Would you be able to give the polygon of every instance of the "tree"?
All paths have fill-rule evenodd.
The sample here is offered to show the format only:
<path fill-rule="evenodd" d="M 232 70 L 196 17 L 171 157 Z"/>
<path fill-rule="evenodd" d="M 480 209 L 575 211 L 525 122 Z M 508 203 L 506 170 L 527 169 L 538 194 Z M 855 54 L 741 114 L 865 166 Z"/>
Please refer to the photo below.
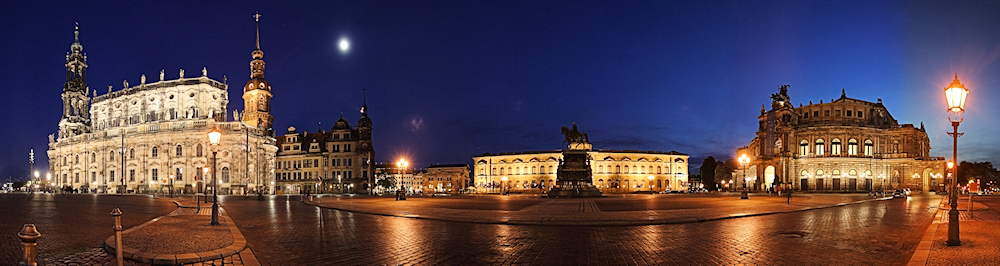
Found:
<path fill-rule="evenodd" d="M 718 164 L 713 156 L 709 156 L 703 160 L 703 162 L 699 170 L 702 182 L 707 190 L 715 190 L 716 188 L 715 170 Z"/>
<path fill-rule="evenodd" d="M 991 162 L 971 162 L 963 161 L 959 164 L 958 171 L 958 184 L 963 185 L 969 182 L 969 180 L 979 180 L 984 187 L 991 184 L 996 184 L 995 182 L 1000 180 L 1000 172 L 993 166 Z"/>
<path fill-rule="evenodd" d="M 379 179 L 377 183 L 379 187 L 381 187 L 386 190 L 387 190 L 391 189 L 394 185 L 394 182 L 388 179 Z"/>
<path fill-rule="evenodd" d="M 724 181 L 728 181 L 733 179 L 733 173 L 737 168 L 735 159 L 728 159 L 724 162 L 718 161 L 715 170 L 715 178 L 716 182 L 720 183 Z M 732 183 L 735 184 L 735 182 Z"/>

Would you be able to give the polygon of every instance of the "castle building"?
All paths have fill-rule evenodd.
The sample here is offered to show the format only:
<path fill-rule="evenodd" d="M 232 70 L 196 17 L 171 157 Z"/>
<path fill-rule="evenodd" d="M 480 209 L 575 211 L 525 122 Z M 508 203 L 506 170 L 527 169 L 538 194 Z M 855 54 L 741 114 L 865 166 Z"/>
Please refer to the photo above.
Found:
<path fill-rule="evenodd" d="M 911 124 L 900 124 L 893 118 L 880 99 L 876 103 L 850 98 L 842 91 L 841 96 L 828 102 L 795 107 L 791 104 L 786 85 L 776 94 L 772 94 L 771 110 L 765 110 L 763 105 L 759 117 L 759 129 L 749 145 L 736 150 L 736 157 L 746 155 L 752 160 L 745 168 L 736 170 L 732 175 L 738 187 L 742 186 L 744 172 L 749 188 L 756 190 L 765 190 L 777 185 L 802 191 L 839 192 L 867 191 L 902 188 L 926 191 L 936 190 L 943 185 L 945 162 L 943 158 L 929 156 L 930 143 L 923 125 L 918 128 Z"/>
<path fill-rule="evenodd" d="M 322 129 L 318 132 L 298 132 L 295 127 L 289 127 L 285 135 L 276 138 L 279 149 L 277 153 L 275 179 L 280 193 L 291 194 L 310 192 L 326 193 L 330 192 L 343 193 L 367 193 L 371 185 L 375 183 L 374 150 L 371 138 L 372 126 L 366 103 L 361 108 L 362 115 L 356 127 L 352 128 L 342 116 L 329 131 Z"/>
<path fill-rule="evenodd" d="M 439 164 L 426 167 L 424 172 L 417 185 L 425 193 L 458 193 L 463 191 L 466 187 L 470 185 L 469 180 L 469 174 L 470 172 L 468 164 Z"/>
<path fill-rule="evenodd" d="M 587 150 L 593 175 L 592 184 L 605 193 L 620 193 L 652 190 L 657 191 L 686 189 L 688 185 L 688 155 L 674 151 L 668 152 L 612 150 Z M 498 192 L 502 190 L 520 192 L 541 192 L 546 191 L 556 184 L 556 171 L 562 158 L 562 150 L 552 150 L 493 154 L 488 153 L 472 157 L 475 164 L 475 186 L 478 192 Z"/>
<path fill-rule="evenodd" d="M 97 96 L 96 90 L 89 94 L 86 80 L 87 58 L 79 41 L 79 30 L 77 26 L 76 36 L 66 60 L 66 79 L 62 96 L 64 113 L 59 123 L 58 137 L 50 134 L 48 154 L 53 184 L 63 189 L 100 193 L 165 193 L 172 189 L 179 193 L 207 192 L 212 186 L 212 152 L 217 150 L 216 175 L 220 194 L 248 193 L 252 191 L 272 192 L 276 148 L 274 139 L 267 131 L 272 119 L 270 115 L 270 87 L 263 78 L 262 53 L 259 48 L 253 52 L 252 84 L 265 84 L 265 91 L 260 93 L 260 85 L 243 93 L 249 107 L 262 100 L 267 103 L 265 108 L 251 111 L 255 116 L 244 115 L 245 121 L 227 121 L 228 87 L 225 76 L 221 82 L 208 77 L 207 69 L 202 69 L 201 76 L 185 77 L 184 70 L 180 70 L 178 79 L 166 80 L 164 72 L 160 72 L 158 81 L 148 83 L 144 74 L 138 85 L 131 86 L 125 81 L 121 90 L 113 91 L 110 85 L 107 94 Z M 213 147 L 209 142 L 207 134 L 214 126 L 223 132 L 219 147 Z M 253 123 L 258 119 L 266 123 Z"/>

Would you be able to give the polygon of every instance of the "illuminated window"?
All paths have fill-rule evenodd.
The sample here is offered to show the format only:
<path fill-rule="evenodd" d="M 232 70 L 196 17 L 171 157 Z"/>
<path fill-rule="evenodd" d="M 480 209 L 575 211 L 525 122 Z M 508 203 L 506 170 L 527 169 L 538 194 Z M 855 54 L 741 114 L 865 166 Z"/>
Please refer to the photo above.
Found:
<path fill-rule="evenodd" d="M 808 153 L 808 141 L 806 140 L 802 140 L 800 143 L 799 151 L 799 155 L 802 156 L 806 156 Z"/>
<path fill-rule="evenodd" d="M 822 139 L 817 139 L 815 143 L 815 147 L 816 155 L 824 155 L 824 140 Z"/>
<path fill-rule="evenodd" d="M 848 141 L 848 155 L 855 156 L 853 155 L 857 155 L 858 144 L 856 139 L 855 141 L 853 138 Z"/>
<path fill-rule="evenodd" d="M 864 147 L 864 155 L 867 156 L 873 156 L 873 142 L 870 140 L 865 140 Z"/>
<path fill-rule="evenodd" d="M 837 138 L 836 138 L 832 140 L 831 149 L 831 154 L 834 155 L 840 155 L 841 153 L 841 141 Z"/>

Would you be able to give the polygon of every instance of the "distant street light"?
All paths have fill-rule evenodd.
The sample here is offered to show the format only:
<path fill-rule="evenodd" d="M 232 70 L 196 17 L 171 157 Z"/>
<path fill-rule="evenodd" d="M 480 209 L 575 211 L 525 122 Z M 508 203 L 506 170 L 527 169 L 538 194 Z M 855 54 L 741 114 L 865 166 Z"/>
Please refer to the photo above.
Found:
<path fill-rule="evenodd" d="M 403 180 L 402 182 L 404 172 L 404 168 L 408 167 L 408 162 L 404 159 L 400 159 L 397 163 L 397 168 L 399 172 L 399 178 L 397 181 L 398 185 L 397 196 L 397 200 L 405 200 L 405 188 L 403 185 Z"/>
<path fill-rule="evenodd" d="M 963 134 L 958 132 L 958 128 L 963 119 L 964 109 L 964 105 L 969 91 L 959 80 L 956 73 L 955 78 L 949 86 L 944 88 L 948 104 L 949 118 L 953 125 L 954 131 L 948 134 L 953 135 L 953 155 L 952 162 L 958 165 L 957 152 L 957 138 Z M 953 165 L 952 169 L 952 181 L 949 185 L 950 208 L 949 213 L 948 239 L 946 242 L 948 246 L 958 246 L 962 244 L 959 235 L 959 212 L 957 209 L 957 165 Z"/>
<path fill-rule="evenodd" d="M 742 154 L 738 160 L 743 173 L 743 189 L 741 193 L 741 199 L 748 199 L 747 185 L 746 170 L 750 161 L 750 159 L 746 154 Z"/>
<path fill-rule="evenodd" d="M 648 178 L 650 181 L 650 186 L 649 184 L 650 190 L 650 192 L 653 192 L 653 187 L 652 182 L 654 178 L 654 176 L 653 175 L 649 175 Z"/>

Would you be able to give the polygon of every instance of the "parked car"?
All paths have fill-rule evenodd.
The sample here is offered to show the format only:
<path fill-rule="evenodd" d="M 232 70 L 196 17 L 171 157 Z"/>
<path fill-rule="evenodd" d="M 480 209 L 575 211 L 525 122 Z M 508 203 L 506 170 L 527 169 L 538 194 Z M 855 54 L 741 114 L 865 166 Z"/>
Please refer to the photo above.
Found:
<path fill-rule="evenodd" d="M 900 189 L 896 189 L 893 193 L 893 198 L 906 198 L 908 195 L 904 190 Z"/>

